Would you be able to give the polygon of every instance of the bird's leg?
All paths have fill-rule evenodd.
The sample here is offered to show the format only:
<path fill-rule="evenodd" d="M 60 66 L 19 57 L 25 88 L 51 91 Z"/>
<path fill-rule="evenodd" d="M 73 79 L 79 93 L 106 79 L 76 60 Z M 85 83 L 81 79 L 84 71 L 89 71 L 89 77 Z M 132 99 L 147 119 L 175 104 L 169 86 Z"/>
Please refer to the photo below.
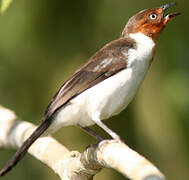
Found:
<path fill-rule="evenodd" d="M 118 135 L 104 124 L 101 120 L 96 120 L 98 121 L 95 121 L 98 126 L 99 126 L 104 130 L 114 139 L 120 140 L 120 136 Z"/>
<path fill-rule="evenodd" d="M 89 134 L 90 135 L 99 141 L 101 141 L 105 139 L 103 138 L 91 129 L 87 127 L 84 127 L 80 125 L 77 126 L 79 127 Z"/>

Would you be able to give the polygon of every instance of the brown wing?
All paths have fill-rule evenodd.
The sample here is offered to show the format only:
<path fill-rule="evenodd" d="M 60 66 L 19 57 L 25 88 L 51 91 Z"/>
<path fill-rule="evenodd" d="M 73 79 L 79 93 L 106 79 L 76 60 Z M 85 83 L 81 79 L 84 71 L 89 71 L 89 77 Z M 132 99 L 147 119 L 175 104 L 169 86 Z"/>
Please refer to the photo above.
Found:
<path fill-rule="evenodd" d="M 71 79 L 64 83 L 63 85 L 58 92 L 57 92 L 47 108 L 45 114 L 45 119 L 49 117 L 55 113 L 61 107 L 65 105 L 74 97 L 100 82 L 101 82 L 109 77 L 122 70 L 126 68 L 127 64 L 126 63 L 126 57 L 122 54 L 123 50 L 126 54 L 128 50 L 128 48 L 134 48 L 134 44 L 132 40 L 127 40 L 123 38 L 116 40 L 108 44 L 89 59 L 90 60 L 86 63 L 79 69 L 75 72 Z"/>

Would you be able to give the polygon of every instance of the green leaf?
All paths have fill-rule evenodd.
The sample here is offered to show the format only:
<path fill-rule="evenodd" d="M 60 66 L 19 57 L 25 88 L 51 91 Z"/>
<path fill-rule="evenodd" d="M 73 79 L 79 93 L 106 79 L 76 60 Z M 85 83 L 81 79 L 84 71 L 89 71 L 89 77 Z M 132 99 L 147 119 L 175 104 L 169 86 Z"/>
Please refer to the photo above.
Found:
<path fill-rule="evenodd" d="M 10 4 L 11 4 L 12 0 L 0 0 L 0 13 L 1 15 L 6 11 Z"/>

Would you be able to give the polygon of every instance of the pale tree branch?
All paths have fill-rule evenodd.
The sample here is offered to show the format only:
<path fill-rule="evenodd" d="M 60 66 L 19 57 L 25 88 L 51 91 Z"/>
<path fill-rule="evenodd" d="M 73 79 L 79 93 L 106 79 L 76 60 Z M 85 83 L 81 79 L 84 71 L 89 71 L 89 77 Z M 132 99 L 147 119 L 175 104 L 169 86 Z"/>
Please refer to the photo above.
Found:
<path fill-rule="evenodd" d="M 29 153 L 42 162 L 50 167 L 55 173 L 59 175 L 62 180 L 87 180 L 92 179 L 94 175 L 98 173 L 103 168 L 112 168 L 123 174 L 127 178 L 135 180 L 165 180 L 163 174 L 151 163 L 142 156 L 128 147 L 127 145 L 120 141 L 116 140 L 105 140 L 95 145 L 90 146 L 82 153 L 75 151 L 70 151 L 65 147 L 50 136 L 40 138 L 29 148 Z M 37 127 L 32 124 L 24 121 L 19 120 L 15 114 L 11 111 L 1 106 L 0 107 L 0 148 L 17 148 L 21 146 L 21 145 L 33 131 Z"/>

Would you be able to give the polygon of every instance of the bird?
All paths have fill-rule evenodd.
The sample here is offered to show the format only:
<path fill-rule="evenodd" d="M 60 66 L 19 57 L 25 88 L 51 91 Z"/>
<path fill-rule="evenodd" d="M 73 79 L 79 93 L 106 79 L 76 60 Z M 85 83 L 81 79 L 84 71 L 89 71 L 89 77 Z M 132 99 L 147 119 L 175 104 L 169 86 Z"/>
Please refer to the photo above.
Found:
<path fill-rule="evenodd" d="M 43 135 L 51 134 L 64 126 L 77 126 L 83 129 L 100 141 L 104 139 L 88 127 L 95 124 L 96 124 L 104 130 L 114 139 L 120 140 L 119 135 L 105 125 L 102 121 L 118 114 L 127 107 L 135 95 L 147 72 L 154 58 L 155 51 L 158 38 L 162 31 L 170 20 L 181 14 L 178 12 L 172 13 L 165 15 L 165 11 L 176 3 L 170 3 L 159 7 L 142 10 L 130 18 L 124 28 L 119 38 L 107 44 L 98 51 L 81 67 L 74 73 L 72 77 L 65 82 L 54 96 L 48 105 L 41 123 L 7 163 L 0 171 L 0 176 L 2 176 L 12 169 L 25 154 L 30 146 L 34 143 L 36 139 Z"/>

